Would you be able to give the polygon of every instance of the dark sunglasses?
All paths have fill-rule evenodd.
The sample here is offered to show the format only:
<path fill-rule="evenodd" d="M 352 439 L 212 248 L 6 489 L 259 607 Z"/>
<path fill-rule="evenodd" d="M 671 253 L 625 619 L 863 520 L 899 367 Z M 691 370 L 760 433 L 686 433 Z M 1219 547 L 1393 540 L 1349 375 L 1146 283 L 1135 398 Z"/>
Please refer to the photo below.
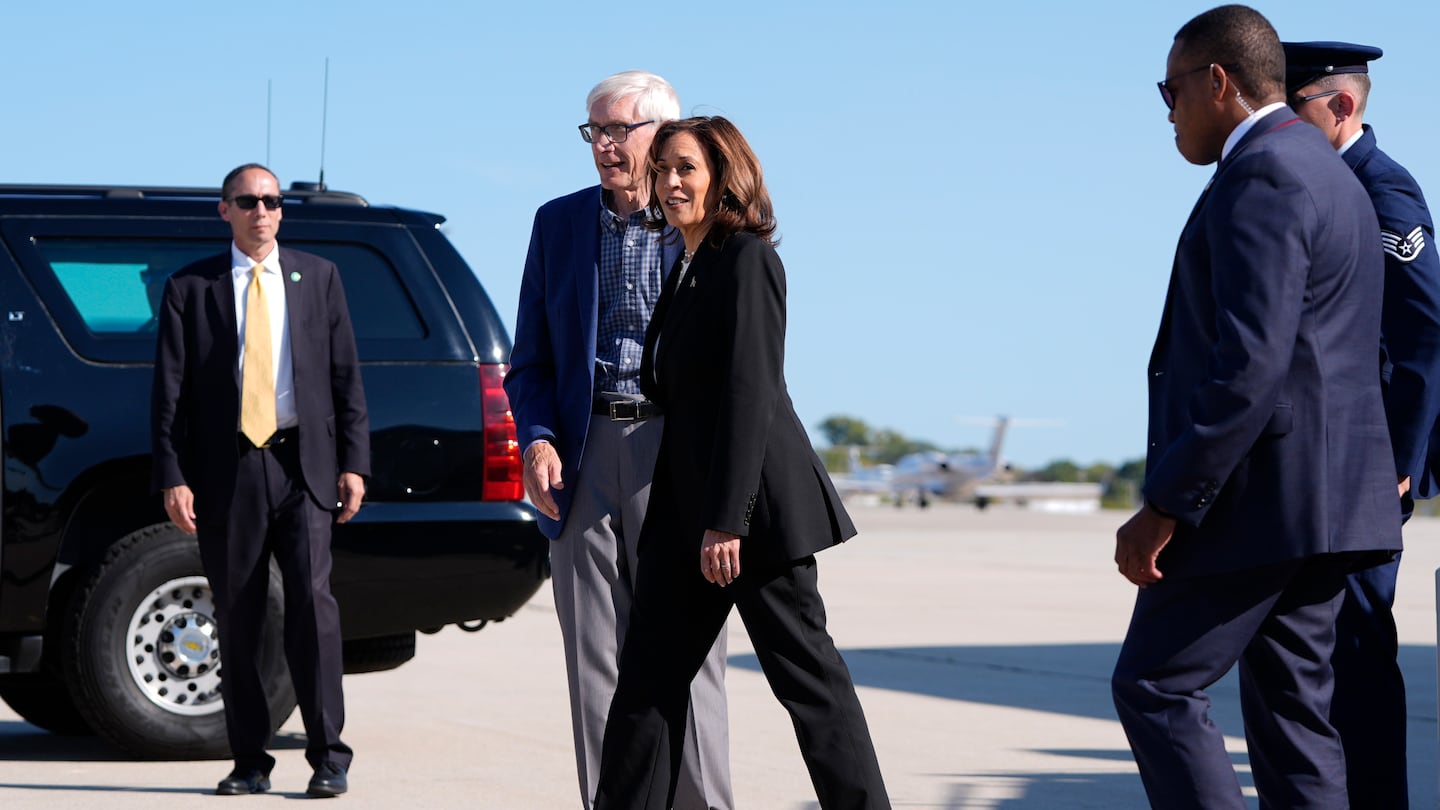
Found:
<path fill-rule="evenodd" d="M 1161 97 L 1168 110 L 1173 111 L 1175 107 L 1174 91 L 1170 86 L 1171 82 L 1182 77 L 1203 71 L 1207 71 L 1215 67 L 1215 62 L 1197 68 L 1172 75 L 1157 83 Z M 1239 66 L 1235 64 L 1220 65 L 1224 70 L 1235 71 Z"/>
<path fill-rule="evenodd" d="M 243 210 L 252 210 L 262 202 L 267 210 L 276 210 L 281 208 L 284 199 L 283 195 L 268 195 L 260 196 L 247 194 L 234 196 L 228 199 Z"/>

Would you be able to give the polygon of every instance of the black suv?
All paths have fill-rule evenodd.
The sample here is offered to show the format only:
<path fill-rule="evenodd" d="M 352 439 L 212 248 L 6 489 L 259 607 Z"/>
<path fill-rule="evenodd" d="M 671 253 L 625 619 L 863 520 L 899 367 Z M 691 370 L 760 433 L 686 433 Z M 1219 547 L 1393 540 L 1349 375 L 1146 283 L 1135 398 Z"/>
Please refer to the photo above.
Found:
<path fill-rule="evenodd" d="M 0 185 L 0 450 L 3 454 L 0 536 L 0 697 L 33 724 L 61 733 L 97 733 L 136 755 L 166 758 L 227 757 L 212 595 L 201 571 L 197 542 L 169 524 L 158 496 L 149 492 L 149 403 L 158 305 L 167 276 L 190 262 L 226 250 L 231 233 L 216 211 L 220 190 Z M 330 258 L 341 271 L 359 348 L 372 432 L 373 474 L 362 511 L 334 533 L 332 586 L 342 614 L 347 673 L 394 668 L 415 655 L 415 632 L 457 623 L 469 629 L 513 614 L 548 577 L 548 547 L 522 494 L 519 448 L 502 383 L 510 348 L 509 337 L 476 276 L 439 230 L 442 216 L 369 204 L 357 195 L 298 185 L 288 190 L 281 244 Z M 295 706 L 277 631 L 266 640 L 266 665 L 277 723 Z M 278 572 L 271 570 L 271 629 L 279 628 L 283 605 Z"/>

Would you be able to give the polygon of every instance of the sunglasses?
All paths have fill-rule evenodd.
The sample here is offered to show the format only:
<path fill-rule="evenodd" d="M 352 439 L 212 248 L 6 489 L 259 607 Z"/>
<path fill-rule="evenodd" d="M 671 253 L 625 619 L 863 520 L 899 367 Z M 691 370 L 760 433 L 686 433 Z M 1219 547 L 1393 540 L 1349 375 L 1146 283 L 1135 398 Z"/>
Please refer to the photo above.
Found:
<path fill-rule="evenodd" d="M 1174 89 L 1171 87 L 1171 83 L 1178 79 L 1198 72 L 1211 70 L 1216 64 L 1212 63 L 1197 68 L 1172 75 L 1157 83 L 1161 97 L 1168 110 L 1173 111 L 1175 107 Z M 1236 71 L 1240 66 L 1236 64 L 1218 65 L 1228 71 Z"/>
<path fill-rule="evenodd" d="M 1289 99 L 1287 103 L 1291 108 L 1298 111 L 1299 108 L 1310 101 L 1336 95 L 1343 91 L 1336 89 L 1308 95 L 1295 96 Z"/>
<path fill-rule="evenodd" d="M 234 196 L 228 199 L 243 210 L 252 210 L 262 202 L 267 210 L 276 210 L 281 208 L 284 199 L 283 195 L 268 195 L 260 196 L 247 194 Z"/>

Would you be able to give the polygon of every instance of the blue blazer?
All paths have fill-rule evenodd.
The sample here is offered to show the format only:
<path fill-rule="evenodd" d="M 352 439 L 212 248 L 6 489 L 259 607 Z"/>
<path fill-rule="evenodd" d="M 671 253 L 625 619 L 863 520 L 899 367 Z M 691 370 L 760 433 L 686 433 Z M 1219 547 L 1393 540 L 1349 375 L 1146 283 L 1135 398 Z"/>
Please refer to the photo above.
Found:
<path fill-rule="evenodd" d="M 538 439 L 547 438 L 555 445 L 563 464 L 562 477 L 568 487 L 553 492 L 561 516 L 559 522 L 538 514 L 539 527 L 547 537 L 556 538 L 563 526 L 584 448 L 592 409 L 598 316 L 598 275 L 601 187 L 597 185 L 547 202 L 536 212 L 521 285 L 515 333 L 505 385 L 522 450 Z M 667 273 L 684 248 L 677 238 L 663 247 L 662 268 Z"/>
<path fill-rule="evenodd" d="M 1376 245 L 1380 228 L 1363 187 L 1324 137 L 1283 108 L 1260 119 L 1223 161 L 1181 233 L 1163 317 L 1149 366 L 1149 437 L 1145 497 L 1179 519 L 1175 535 L 1160 557 L 1160 568 L 1169 575 L 1192 576 L 1232 571 L 1325 553 L 1400 549 L 1400 507 L 1377 366 L 1384 266 Z"/>
<path fill-rule="evenodd" d="M 1440 259 L 1435 252 L 1433 223 L 1421 189 L 1409 172 L 1378 148 L 1373 131 L 1367 124 L 1362 135 L 1342 156 L 1367 190 L 1379 219 L 1385 263 L 1382 366 L 1385 401 L 1397 472 L 1412 477 L 1412 490 L 1419 498 L 1437 495 L 1437 470 L 1440 466 L 1440 436 L 1436 436 L 1440 415 Z"/>

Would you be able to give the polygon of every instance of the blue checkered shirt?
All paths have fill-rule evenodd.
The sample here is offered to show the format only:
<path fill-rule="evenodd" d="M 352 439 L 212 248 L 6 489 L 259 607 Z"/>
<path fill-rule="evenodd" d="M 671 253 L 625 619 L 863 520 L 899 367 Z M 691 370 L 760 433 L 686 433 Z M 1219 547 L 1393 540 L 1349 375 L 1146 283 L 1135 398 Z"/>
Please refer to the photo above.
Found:
<path fill-rule="evenodd" d="M 594 393 L 611 392 L 640 396 L 639 376 L 645 333 L 662 287 L 662 233 L 645 229 L 643 210 L 624 218 L 612 212 L 606 203 L 600 210 L 599 296 Z"/>

